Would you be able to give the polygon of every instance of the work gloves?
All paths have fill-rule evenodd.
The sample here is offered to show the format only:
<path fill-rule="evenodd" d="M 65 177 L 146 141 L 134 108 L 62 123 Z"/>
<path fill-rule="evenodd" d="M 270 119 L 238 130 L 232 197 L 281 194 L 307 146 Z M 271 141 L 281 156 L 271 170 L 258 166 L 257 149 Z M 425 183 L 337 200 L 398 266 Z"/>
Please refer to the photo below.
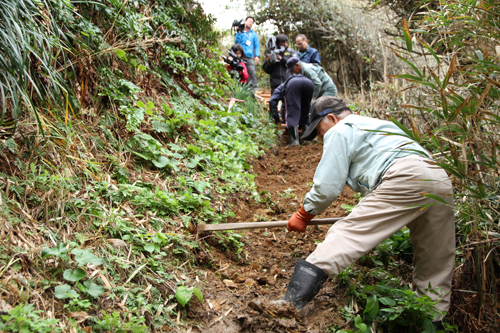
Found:
<path fill-rule="evenodd" d="M 309 221 L 315 216 L 305 211 L 304 206 L 302 206 L 299 211 L 294 214 L 290 219 L 288 222 L 287 227 L 288 231 L 306 232 L 305 231 L 307 226 L 309 222 Z"/>

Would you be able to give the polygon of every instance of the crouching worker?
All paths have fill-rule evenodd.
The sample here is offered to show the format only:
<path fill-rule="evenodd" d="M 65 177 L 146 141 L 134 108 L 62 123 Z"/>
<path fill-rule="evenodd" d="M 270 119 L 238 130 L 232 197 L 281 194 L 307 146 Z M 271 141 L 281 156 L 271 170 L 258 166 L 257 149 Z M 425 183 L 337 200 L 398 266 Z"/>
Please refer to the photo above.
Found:
<path fill-rule="evenodd" d="M 231 75 L 235 72 L 239 74 L 239 83 L 247 83 L 249 75 L 245 64 L 242 59 L 243 55 L 243 47 L 239 44 L 234 44 L 229 51 L 229 57 L 222 57 L 226 63 L 225 65 L 227 70 Z"/>
<path fill-rule="evenodd" d="M 282 101 L 282 115 L 283 121 L 286 125 L 287 131 L 290 138 L 290 142 L 289 146 L 300 145 L 298 131 L 299 124 L 304 132 L 307 128 L 309 121 L 308 113 L 309 111 L 314 89 L 314 85 L 312 81 L 303 75 L 293 75 L 275 89 L 269 101 L 270 115 L 277 124 L 280 120 L 280 116 L 277 109 L 279 101 Z"/>
<path fill-rule="evenodd" d="M 299 259 L 290 280 L 286 294 L 277 303 L 288 302 L 300 309 L 316 295 L 327 278 L 335 276 L 404 226 L 408 226 L 414 253 L 414 263 L 413 281 L 419 294 L 428 296 L 437 302 L 437 310 L 447 312 L 450 305 L 450 295 L 455 255 L 455 231 L 453 207 L 452 185 L 445 171 L 434 163 L 420 145 L 405 137 L 403 132 L 391 122 L 353 115 L 341 98 L 325 96 L 318 99 L 311 109 L 309 128 L 302 134 L 302 139 L 311 140 L 317 136 L 323 139 L 323 154 L 314 176 L 314 185 L 305 197 L 301 209 L 290 218 L 287 227 L 289 231 L 305 232 L 308 223 L 314 216 L 323 212 L 341 193 L 346 185 L 365 196 L 346 218 L 334 224 L 329 230 L 323 242 L 304 260 Z M 446 201 L 447 205 L 441 203 L 422 194 L 436 195 Z M 437 315 L 435 324 L 439 327 L 442 316 Z M 425 289 L 430 286 L 440 292 L 432 293 Z M 399 135 L 383 135 L 388 132 Z"/>
<path fill-rule="evenodd" d="M 301 74 L 312 80 L 314 84 L 314 89 L 313 98 L 317 98 L 323 96 L 337 96 L 337 89 L 330 76 L 326 73 L 324 69 L 317 64 L 312 64 L 304 63 L 297 57 L 290 57 L 287 62 L 286 65 L 288 69 L 287 72 L 290 71 L 294 74 Z"/>

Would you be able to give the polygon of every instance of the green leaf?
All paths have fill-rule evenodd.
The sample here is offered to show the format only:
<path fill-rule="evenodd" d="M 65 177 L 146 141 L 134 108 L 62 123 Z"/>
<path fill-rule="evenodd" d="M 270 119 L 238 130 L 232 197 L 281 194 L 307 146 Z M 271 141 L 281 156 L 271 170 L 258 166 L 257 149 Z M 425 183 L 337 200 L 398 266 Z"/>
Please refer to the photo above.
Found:
<path fill-rule="evenodd" d="M 80 268 L 76 268 L 76 269 L 72 271 L 73 270 L 68 269 L 64 271 L 63 276 L 65 279 L 72 282 L 76 282 L 85 277 L 86 275 L 85 271 Z"/>
<path fill-rule="evenodd" d="M 367 332 L 368 328 L 368 326 L 362 322 L 362 318 L 359 316 L 358 315 L 355 319 L 355 325 L 360 331 L 361 332 Z"/>
<path fill-rule="evenodd" d="M 164 156 L 159 156 L 157 159 L 153 160 L 152 161 L 155 166 L 160 169 L 166 166 L 170 161 L 169 159 Z"/>
<path fill-rule="evenodd" d="M 421 45 L 422 45 L 429 51 L 436 61 L 437 64 L 440 64 L 441 62 L 441 61 L 437 55 L 431 47 L 425 43 L 421 43 Z"/>
<path fill-rule="evenodd" d="M 154 244 L 149 243 L 144 246 L 144 250 L 148 251 L 150 253 L 154 252 L 155 248 Z"/>
<path fill-rule="evenodd" d="M 72 290 L 70 286 L 65 284 L 66 285 L 60 285 L 55 287 L 54 292 L 55 297 L 59 299 L 65 299 L 71 297 L 77 297 L 79 296 L 77 292 L 73 290 Z"/>
<path fill-rule="evenodd" d="M 380 303 L 381 303 L 387 306 L 391 307 L 395 305 L 397 303 L 392 299 L 387 297 L 383 297 L 379 299 Z"/>
<path fill-rule="evenodd" d="M 126 54 L 126 52 L 120 49 L 116 49 L 114 50 L 113 50 L 118 57 L 122 60 L 126 60 L 127 59 Z"/>
<path fill-rule="evenodd" d="M 200 193 L 203 193 L 204 189 L 210 184 L 208 182 L 200 181 L 194 181 L 194 186 L 196 190 Z"/>
<path fill-rule="evenodd" d="M 96 298 L 103 293 L 104 293 L 104 288 L 94 283 L 89 280 L 88 280 L 83 283 L 83 284 L 86 288 L 86 292 L 93 297 Z"/>
<path fill-rule="evenodd" d="M 74 249 L 70 252 L 75 255 L 75 259 L 80 266 L 84 266 L 88 263 L 90 263 L 97 266 L 97 265 L 101 265 L 103 263 L 103 259 L 100 258 L 93 254 L 90 250 L 86 249 L 82 250 L 83 249 Z"/>
<path fill-rule="evenodd" d="M 425 78 L 424 77 L 423 75 L 417 67 L 412 63 L 408 60 L 401 57 L 398 58 L 402 60 L 402 61 L 408 64 L 415 72 L 419 77 L 421 79 Z"/>
<path fill-rule="evenodd" d="M 413 132 L 407 129 L 407 128 L 394 118 L 391 117 L 390 120 L 391 121 L 398 127 L 406 134 L 407 134 L 408 138 L 415 140 Z"/>
<path fill-rule="evenodd" d="M 363 314 L 365 314 L 365 321 L 372 322 L 377 314 L 378 314 L 379 308 L 379 303 L 376 296 L 374 295 L 368 299 L 366 307 L 364 311 L 363 310 Z"/>
<path fill-rule="evenodd" d="M 175 296 L 178 302 L 184 307 L 191 298 L 193 294 L 193 290 L 188 288 L 184 286 L 179 286 L 176 291 L 176 292 Z"/>
<path fill-rule="evenodd" d="M 201 303 L 203 303 L 203 295 L 200 289 L 196 288 L 193 288 L 193 292 L 200 302 Z"/>
<path fill-rule="evenodd" d="M 136 104 L 138 107 L 144 108 L 145 106 L 145 104 L 141 101 L 137 101 Z"/>
<path fill-rule="evenodd" d="M 63 259 L 69 259 L 69 257 L 65 254 L 70 251 L 69 250 L 64 243 L 58 243 L 56 247 L 52 248 L 48 248 L 42 249 L 42 258 L 53 255 L 59 257 Z"/>
<path fill-rule="evenodd" d="M 146 71 L 148 69 L 143 65 L 142 64 L 138 66 L 139 69 L 143 71 Z"/>
<path fill-rule="evenodd" d="M 410 81 L 414 81 L 419 83 L 423 83 L 426 81 L 424 81 L 420 78 L 416 76 L 409 74 L 403 74 L 395 76 L 398 78 L 402 78 Z"/>
<path fill-rule="evenodd" d="M 384 308 L 379 311 L 381 311 L 391 313 L 396 311 L 396 309 L 392 308 Z"/>
<path fill-rule="evenodd" d="M 191 169 L 195 168 L 198 164 L 200 160 L 199 157 L 195 157 L 193 158 L 192 158 L 186 166 L 186 167 Z"/>
<path fill-rule="evenodd" d="M 146 105 L 146 108 L 150 110 L 154 109 L 154 105 L 153 102 L 149 101 L 148 101 Z"/>

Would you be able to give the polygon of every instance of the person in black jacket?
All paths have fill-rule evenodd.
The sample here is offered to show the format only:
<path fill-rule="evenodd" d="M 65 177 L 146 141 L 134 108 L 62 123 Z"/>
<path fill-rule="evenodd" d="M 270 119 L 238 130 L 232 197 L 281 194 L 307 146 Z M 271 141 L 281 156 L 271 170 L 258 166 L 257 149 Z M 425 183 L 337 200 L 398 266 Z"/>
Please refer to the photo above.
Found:
<path fill-rule="evenodd" d="M 300 126 L 304 133 L 307 129 L 309 124 L 309 110 L 314 88 L 314 83 L 308 78 L 300 74 L 298 75 L 293 75 L 282 84 L 275 89 L 269 101 L 270 115 L 277 124 L 281 120 L 277 109 L 279 100 L 283 102 L 282 111 L 282 122 L 285 123 L 288 134 L 290 138 L 290 142 L 289 146 L 300 145 L 298 133 L 298 127 Z"/>
<path fill-rule="evenodd" d="M 276 36 L 276 43 L 277 49 L 275 50 L 276 56 L 276 60 L 273 64 L 271 54 L 268 50 L 266 54 L 266 59 L 263 65 L 263 70 L 270 75 L 271 96 L 278 86 L 286 81 L 291 75 L 291 73 L 287 73 L 287 69 L 286 64 L 288 59 L 296 55 L 295 50 L 288 48 L 288 36 L 281 34 Z"/>

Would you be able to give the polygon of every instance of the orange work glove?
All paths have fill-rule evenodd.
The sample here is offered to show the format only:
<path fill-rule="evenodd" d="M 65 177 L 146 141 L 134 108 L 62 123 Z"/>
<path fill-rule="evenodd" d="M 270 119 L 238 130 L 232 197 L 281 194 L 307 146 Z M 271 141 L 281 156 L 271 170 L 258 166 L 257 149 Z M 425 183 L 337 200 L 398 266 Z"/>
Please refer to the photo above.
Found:
<path fill-rule="evenodd" d="M 288 222 L 287 227 L 288 231 L 292 231 L 305 232 L 307 226 L 309 222 L 309 221 L 315 216 L 305 211 L 304 206 L 302 206 L 300 210 L 293 215 Z"/>

